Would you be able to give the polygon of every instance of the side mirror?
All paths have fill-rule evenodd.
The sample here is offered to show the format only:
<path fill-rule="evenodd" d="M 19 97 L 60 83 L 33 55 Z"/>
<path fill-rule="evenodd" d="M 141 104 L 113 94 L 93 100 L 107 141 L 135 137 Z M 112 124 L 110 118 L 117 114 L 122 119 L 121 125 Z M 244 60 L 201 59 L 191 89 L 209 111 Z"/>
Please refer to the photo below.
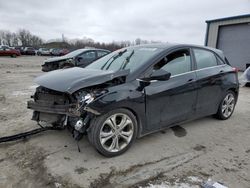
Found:
<path fill-rule="evenodd" d="M 77 57 L 77 61 L 80 62 L 84 59 L 81 57 Z"/>
<path fill-rule="evenodd" d="M 172 74 L 164 70 L 160 69 L 155 71 L 154 71 L 149 78 L 149 81 L 153 80 L 164 81 L 169 80 L 171 75 Z"/>

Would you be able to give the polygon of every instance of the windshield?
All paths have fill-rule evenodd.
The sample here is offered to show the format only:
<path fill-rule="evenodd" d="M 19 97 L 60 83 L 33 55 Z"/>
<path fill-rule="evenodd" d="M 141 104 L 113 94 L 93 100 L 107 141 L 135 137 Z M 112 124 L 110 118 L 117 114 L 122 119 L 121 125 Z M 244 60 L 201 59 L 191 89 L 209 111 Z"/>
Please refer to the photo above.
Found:
<path fill-rule="evenodd" d="M 63 57 L 70 58 L 74 57 L 80 54 L 85 51 L 87 50 L 85 49 L 80 49 L 73 51 L 69 53 L 68 54 L 63 56 Z"/>
<path fill-rule="evenodd" d="M 144 47 L 140 47 L 138 48 L 133 48 L 121 49 L 109 54 L 87 66 L 86 68 L 92 69 L 109 70 L 117 71 L 120 70 L 130 69 L 130 73 L 136 70 L 140 67 L 148 60 L 161 51 L 161 49 L 155 48 Z"/>

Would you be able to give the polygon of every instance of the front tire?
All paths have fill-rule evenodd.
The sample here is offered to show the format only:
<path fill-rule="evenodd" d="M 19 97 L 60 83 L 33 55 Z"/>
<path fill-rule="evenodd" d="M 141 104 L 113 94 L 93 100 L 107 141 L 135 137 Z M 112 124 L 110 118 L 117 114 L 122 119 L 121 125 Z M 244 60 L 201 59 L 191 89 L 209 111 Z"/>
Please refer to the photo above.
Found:
<path fill-rule="evenodd" d="M 236 103 L 236 96 L 234 92 L 229 90 L 224 96 L 220 104 L 217 114 L 214 116 L 218 119 L 225 120 L 229 118 L 230 118 L 233 113 Z"/>
<path fill-rule="evenodd" d="M 136 137 L 138 129 L 136 117 L 134 116 L 132 112 L 126 109 L 117 109 L 111 111 L 104 115 L 97 117 L 91 122 L 90 129 L 88 132 L 88 137 L 91 144 L 95 147 L 98 152 L 107 157 L 112 157 L 120 155 L 126 151 L 127 151 L 134 141 Z"/>

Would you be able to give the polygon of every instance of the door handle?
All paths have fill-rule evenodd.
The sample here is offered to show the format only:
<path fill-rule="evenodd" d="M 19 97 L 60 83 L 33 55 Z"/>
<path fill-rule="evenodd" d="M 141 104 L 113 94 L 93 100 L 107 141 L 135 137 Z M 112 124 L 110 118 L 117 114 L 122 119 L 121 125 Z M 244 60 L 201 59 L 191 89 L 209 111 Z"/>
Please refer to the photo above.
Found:
<path fill-rule="evenodd" d="M 220 70 L 219 74 L 220 73 L 224 73 L 224 70 Z"/>
<path fill-rule="evenodd" d="M 193 82 L 195 80 L 192 78 L 188 80 L 187 83 Z"/>

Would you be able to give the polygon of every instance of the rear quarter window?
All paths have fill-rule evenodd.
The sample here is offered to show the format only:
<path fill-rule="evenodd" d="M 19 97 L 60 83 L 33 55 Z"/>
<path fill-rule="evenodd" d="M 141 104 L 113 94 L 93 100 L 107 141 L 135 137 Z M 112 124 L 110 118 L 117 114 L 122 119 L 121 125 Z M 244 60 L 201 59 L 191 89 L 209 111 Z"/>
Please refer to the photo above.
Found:
<path fill-rule="evenodd" d="M 221 65 L 225 64 L 225 62 L 220 59 L 222 58 L 216 57 L 217 59 L 218 64 Z"/>

